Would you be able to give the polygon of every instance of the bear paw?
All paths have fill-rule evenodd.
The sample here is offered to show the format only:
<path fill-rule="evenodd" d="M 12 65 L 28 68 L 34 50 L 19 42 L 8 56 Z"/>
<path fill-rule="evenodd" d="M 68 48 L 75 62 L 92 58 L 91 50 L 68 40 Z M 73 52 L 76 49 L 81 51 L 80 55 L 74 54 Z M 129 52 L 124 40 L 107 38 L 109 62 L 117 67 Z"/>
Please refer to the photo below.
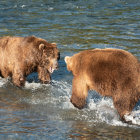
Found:
<path fill-rule="evenodd" d="M 76 96 L 77 95 L 72 95 L 71 100 L 70 100 L 73 105 L 79 109 L 82 109 L 84 106 L 86 102 L 85 98 L 81 98 Z"/>

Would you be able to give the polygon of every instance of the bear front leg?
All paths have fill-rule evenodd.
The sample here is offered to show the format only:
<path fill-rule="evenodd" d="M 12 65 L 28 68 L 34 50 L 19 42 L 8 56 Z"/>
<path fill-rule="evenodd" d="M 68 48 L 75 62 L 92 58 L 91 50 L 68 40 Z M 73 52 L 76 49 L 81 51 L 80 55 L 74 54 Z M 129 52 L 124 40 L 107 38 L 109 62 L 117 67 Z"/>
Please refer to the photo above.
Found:
<path fill-rule="evenodd" d="M 15 85 L 19 87 L 25 86 L 25 78 L 23 72 L 19 70 L 15 70 L 13 73 L 12 77 L 12 81 L 14 84 Z"/>
<path fill-rule="evenodd" d="M 51 76 L 48 70 L 44 68 L 39 66 L 38 69 L 38 77 L 40 81 L 44 84 L 49 84 L 51 81 Z"/>
<path fill-rule="evenodd" d="M 79 109 L 82 109 L 86 103 L 86 98 L 88 94 L 88 90 L 87 86 L 85 82 L 82 78 L 76 77 L 73 78 L 72 87 L 72 95 L 70 100 L 73 105 Z"/>

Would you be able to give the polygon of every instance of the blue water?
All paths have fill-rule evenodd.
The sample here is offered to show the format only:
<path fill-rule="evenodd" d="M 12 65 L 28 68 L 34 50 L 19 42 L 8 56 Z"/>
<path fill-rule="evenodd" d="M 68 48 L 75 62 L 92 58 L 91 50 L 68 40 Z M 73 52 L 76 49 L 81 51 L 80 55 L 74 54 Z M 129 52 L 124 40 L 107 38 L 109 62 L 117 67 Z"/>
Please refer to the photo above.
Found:
<path fill-rule="evenodd" d="M 24 1 L 18 0 L 0 0 L 0 36 L 4 36 L 8 35 L 13 36 L 23 36 L 34 35 L 45 39 L 50 42 L 56 42 L 61 54 L 61 58 L 59 62 L 59 70 L 54 72 L 52 76 L 52 85 L 42 85 L 36 82 L 37 74 L 35 73 L 29 76 L 24 89 L 19 89 L 13 86 L 9 81 L 10 80 L 0 78 L 0 140 L 23 140 L 21 139 L 30 140 L 38 139 L 45 140 L 64 140 L 68 139 L 70 140 L 74 139 L 78 140 L 103 139 L 111 140 L 114 139 L 122 140 L 127 139 L 134 139 L 138 140 L 140 136 L 140 104 L 139 102 L 129 117 L 132 121 L 134 125 L 129 125 L 121 122 L 111 99 L 102 97 L 94 91 L 90 92 L 87 101 L 87 106 L 82 110 L 78 110 L 72 105 L 70 101 L 72 85 L 71 86 L 73 75 L 67 71 L 66 66 L 63 58 L 68 55 L 70 56 L 80 51 L 93 48 L 118 48 L 126 50 L 132 53 L 140 60 L 140 1 L 136 0 L 131 1 L 131 0 L 79 0 L 33 0 L 29 1 L 25 0 Z M 32 79 L 31 83 L 28 82 Z"/>

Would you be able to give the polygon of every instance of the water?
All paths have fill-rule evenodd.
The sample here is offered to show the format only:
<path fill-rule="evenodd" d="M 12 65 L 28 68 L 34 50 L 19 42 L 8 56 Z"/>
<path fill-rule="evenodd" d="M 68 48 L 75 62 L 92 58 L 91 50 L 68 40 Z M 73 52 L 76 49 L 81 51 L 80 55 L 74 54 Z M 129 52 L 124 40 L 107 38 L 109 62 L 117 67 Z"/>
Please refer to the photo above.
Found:
<path fill-rule="evenodd" d="M 87 106 L 82 110 L 75 109 L 70 102 L 72 84 L 71 86 L 72 74 L 66 70 L 66 66 L 63 58 L 68 55 L 72 55 L 82 50 L 94 48 L 118 48 L 126 50 L 134 54 L 140 60 L 140 0 L 91 0 L 86 1 L 78 0 L 58 0 L 60 1 L 52 0 L 33 0 L 29 1 L 25 0 L 10 0 L 12 1 L 4 0 L 0 0 L 0 36 L 12 35 L 13 36 L 22 36 L 33 35 L 44 38 L 50 42 L 56 42 L 61 53 L 61 58 L 59 62 L 60 69 L 54 72 L 52 76 L 53 81 L 51 85 L 42 85 L 36 82 L 37 74 L 35 73 L 31 75 L 26 83 L 25 88 L 20 89 L 13 86 L 8 79 L 4 79 L 0 78 L 0 140 L 18 140 L 25 139 L 32 140 L 37 139 L 46 140 L 55 139 L 59 140 L 74 139 L 78 140 L 103 139 L 134 139 L 138 140 L 140 136 L 140 101 L 137 105 L 130 116 L 126 117 L 132 121 L 134 125 L 129 125 L 121 122 L 111 99 L 109 98 L 102 97 L 94 91 L 90 92 L 87 101 Z M 28 83 L 32 79 L 33 83 Z"/>

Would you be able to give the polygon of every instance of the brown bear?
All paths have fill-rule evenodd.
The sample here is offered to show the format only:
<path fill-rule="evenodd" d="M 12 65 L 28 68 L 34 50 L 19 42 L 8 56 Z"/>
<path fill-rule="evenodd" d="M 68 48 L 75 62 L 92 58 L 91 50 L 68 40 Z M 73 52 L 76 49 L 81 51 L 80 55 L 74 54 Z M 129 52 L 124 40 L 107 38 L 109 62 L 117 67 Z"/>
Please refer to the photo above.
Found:
<path fill-rule="evenodd" d="M 51 79 L 51 74 L 54 70 L 58 68 L 58 62 L 60 55 L 60 54 L 57 48 L 56 43 L 49 43 L 45 40 L 34 36 L 22 37 L 13 37 L 7 36 L 5 37 L 1 37 L 0 40 L 0 76 L 5 77 L 3 78 L 9 77 L 7 76 L 12 77 L 12 80 L 15 85 L 19 87 L 24 86 L 26 78 L 26 76 L 33 72 L 38 72 L 38 76 L 42 83 L 49 83 Z"/>
<path fill-rule="evenodd" d="M 112 97 L 114 105 L 116 108 L 121 118 L 121 119 L 125 121 L 125 119 L 124 115 L 130 113 L 140 98 L 140 64 L 136 57 L 134 56 L 130 53 L 126 51 L 119 49 L 111 49 L 107 48 L 109 49 L 98 49 L 86 50 L 76 54 L 71 57 L 66 56 L 65 61 L 67 65 L 67 69 L 73 73 L 74 79 L 73 77 L 72 88 L 72 94 L 71 101 L 74 106 L 80 109 L 82 109 L 84 106 L 86 102 L 86 98 L 88 94 L 88 90 L 94 90 L 104 96 L 108 96 Z"/>

